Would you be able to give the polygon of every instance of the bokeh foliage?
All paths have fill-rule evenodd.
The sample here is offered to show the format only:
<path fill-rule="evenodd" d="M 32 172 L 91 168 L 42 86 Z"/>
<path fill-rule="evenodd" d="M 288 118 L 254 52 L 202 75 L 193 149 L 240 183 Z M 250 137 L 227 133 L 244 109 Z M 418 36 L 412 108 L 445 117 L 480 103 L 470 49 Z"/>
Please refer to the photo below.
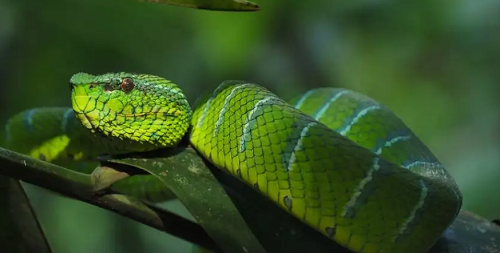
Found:
<path fill-rule="evenodd" d="M 224 79 L 240 79 L 255 82 L 267 87 L 287 100 L 313 87 L 330 86 L 351 88 L 366 94 L 387 105 L 426 143 L 456 179 L 464 195 L 464 208 L 491 219 L 500 217 L 500 158 L 500 113 L 500 70 L 500 2 L 491 0 L 473 1 L 385 1 L 381 0 L 347 1 L 259 1 L 262 11 L 250 13 L 230 13 L 195 10 L 128 0 L 49 0 L 39 1 L 17 0 L 0 0 L 0 123 L 16 112 L 33 107 L 70 105 L 68 80 L 73 73 L 83 71 L 97 74 L 112 71 L 145 72 L 166 77 L 179 84 L 192 103 L 203 92 L 210 92 Z M 38 214 L 54 252 L 187 252 L 191 251 L 189 244 L 86 204 L 58 197 L 38 188 L 27 186 L 28 193 Z M 171 209 L 186 215 L 186 211 L 177 203 L 166 205 Z"/>

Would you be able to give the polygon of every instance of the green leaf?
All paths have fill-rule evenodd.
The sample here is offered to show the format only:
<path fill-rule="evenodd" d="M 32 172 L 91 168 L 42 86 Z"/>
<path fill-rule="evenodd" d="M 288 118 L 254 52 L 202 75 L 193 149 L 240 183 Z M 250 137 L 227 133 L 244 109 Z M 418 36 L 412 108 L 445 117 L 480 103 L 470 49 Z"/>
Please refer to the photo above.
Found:
<path fill-rule="evenodd" d="M 173 5 L 183 7 L 201 9 L 211 10 L 228 11 L 256 11 L 260 10 L 260 6 L 254 3 L 249 1 L 239 0 L 139 0 L 141 1 L 157 3 Z"/>
<path fill-rule="evenodd" d="M 214 177 L 202 158 L 192 149 L 179 148 L 174 150 L 169 150 L 168 153 L 148 153 L 159 156 L 146 159 L 145 154 L 140 154 L 135 157 L 131 157 L 123 159 L 114 159 L 107 161 L 134 166 L 150 173 L 167 185 L 198 222 L 219 245 L 224 252 L 239 253 L 256 252 L 266 252 L 249 228 L 220 183 Z"/>
<path fill-rule="evenodd" d="M 29 201 L 20 183 L 16 180 L 0 176 L 0 248 L 2 252 L 25 253 L 33 252 L 46 253 L 50 253 L 51 250 Z"/>
<path fill-rule="evenodd" d="M 345 249 L 290 215 L 273 203 L 246 185 L 211 165 L 205 160 L 192 148 L 179 147 L 175 149 L 122 156 L 116 156 L 106 162 L 123 164 L 133 166 L 155 175 L 167 185 L 225 252 L 247 252 L 263 252 L 255 247 L 256 241 L 260 242 L 267 252 L 279 253 L 292 252 L 350 252 Z"/>

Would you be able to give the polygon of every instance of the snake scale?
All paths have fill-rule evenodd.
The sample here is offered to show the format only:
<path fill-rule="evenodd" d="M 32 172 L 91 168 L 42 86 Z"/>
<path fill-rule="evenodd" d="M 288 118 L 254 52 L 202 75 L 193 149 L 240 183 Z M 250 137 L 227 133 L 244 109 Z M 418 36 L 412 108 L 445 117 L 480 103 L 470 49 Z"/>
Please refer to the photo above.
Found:
<path fill-rule="evenodd" d="M 100 154 L 114 154 L 145 151 L 175 146 L 188 134 L 191 145 L 205 158 L 218 168 L 241 180 L 303 222 L 352 251 L 366 253 L 422 253 L 427 251 L 454 220 L 462 204 L 462 196 L 454 180 L 430 151 L 408 127 L 386 107 L 363 95 L 347 89 L 327 88 L 313 89 L 287 103 L 265 88 L 255 84 L 238 81 L 225 81 L 212 92 L 200 98 L 192 110 L 182 90 L 173 83 L 158 76 L 122 72 L 97 75 L 82 73 L 75 74 L 70 80 L 72 108 L 35 108 L 20 113 L 12 117 L 7 125 L 7 147 L 50 162 L 59 162 L 90 159 Z M 162 191 L 156 187 L 145 187 L 147 180 L 136 180 L 128 186 L 132 195 L 139 195 L 145 191 Z"/>

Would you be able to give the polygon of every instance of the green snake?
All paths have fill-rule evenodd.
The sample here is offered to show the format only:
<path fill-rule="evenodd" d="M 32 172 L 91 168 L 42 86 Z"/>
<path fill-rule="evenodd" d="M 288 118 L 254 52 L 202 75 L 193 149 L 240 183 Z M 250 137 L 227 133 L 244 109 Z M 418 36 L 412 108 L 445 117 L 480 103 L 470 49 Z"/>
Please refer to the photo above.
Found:
<path fill-rule="evenodd" d="M 173 83 L 158 76 L 126 73 L 111 73 L 100 75 L 77 73 L 70 80 L 72 108 L 36 108 L 22 112 L 12 117 L 7 125 L 7 147 L 40 159 L 51 162 L 91 159 L 100 154 L 117 154 L 146 151 L 176 146 L 186 135 L 192 145 L 201 155 L 218 168 L 241 180 L 303 222 L 352 251 L 366 253 L 423 253 L 430 248 L 454 220 L 462 204 L 462 196 L 454 180 L 430 151 L 408 127 L 386 107 L 363 95 L 347 89 L 327 88 L 313 89 L 287 103 L 265 88 L 255 84 L 238 81 L 225 81 L 212 92 L 199 99 L 193 111 L 181 89 Z M 134 195 L 151 196 L 156 194 L 147 191 L 163 191 L 157 187 L 144 187 L 149 181 L 137 179 L 127 186 Z"/>

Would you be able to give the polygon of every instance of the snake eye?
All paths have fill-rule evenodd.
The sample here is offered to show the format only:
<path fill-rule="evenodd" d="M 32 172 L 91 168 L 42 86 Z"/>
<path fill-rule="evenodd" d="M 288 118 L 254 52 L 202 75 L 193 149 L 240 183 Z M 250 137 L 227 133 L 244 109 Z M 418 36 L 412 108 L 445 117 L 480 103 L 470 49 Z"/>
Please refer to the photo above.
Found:
<path fill-rule="evenodd" d="M 129 78 L 124 78 L 122 81 L 121 85 L 120 86 L 123 91 L 127 93 L 128 92 L 129 92 L 134 89 L 134 85 L 135 87 L 133 80 Z"/>

